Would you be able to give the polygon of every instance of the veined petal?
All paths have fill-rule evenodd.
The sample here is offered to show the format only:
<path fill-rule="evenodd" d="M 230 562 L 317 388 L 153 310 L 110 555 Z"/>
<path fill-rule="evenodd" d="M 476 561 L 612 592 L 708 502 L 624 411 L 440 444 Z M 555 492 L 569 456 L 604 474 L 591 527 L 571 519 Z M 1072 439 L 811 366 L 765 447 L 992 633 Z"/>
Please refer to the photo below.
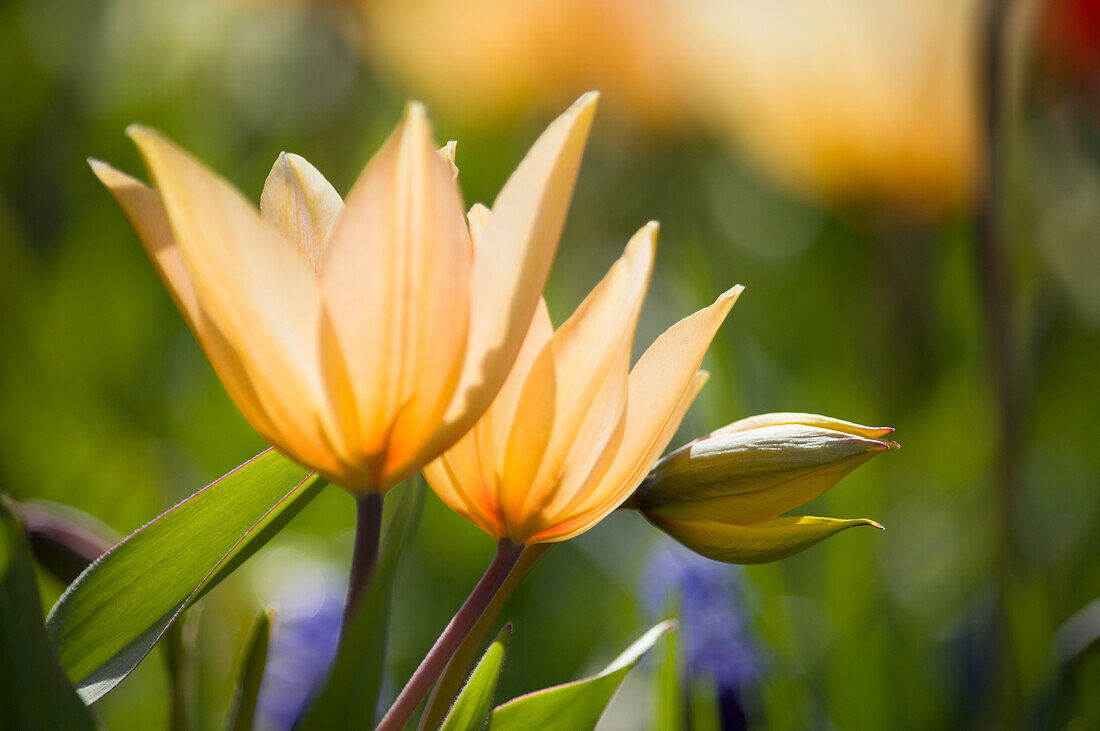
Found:
<path fill-rule="evenodd" d="M 582 511 L 590 510 L 599 502 L 607 513 L 613 510 L 632 493 L 672 438 L 684 413 L 680 409 L 685 393 L 691 388 L 701 362 L 714 336 L 744 288 L 738 285 L 725 292 L 711 305 L 679 321 L 658 337 L 642 356 L 630 374 L 630 388 L 627 412 L 627 431 L 617 457 L 599 490 L 588 503 L 581 506 Z"/>
<path fill-rule="evenodd" d="M 545 302 L 541 300 L 517 360 L 491 407 L 471 430 L 438 459 L 424 468 L 424 475 L 435 492 L 449 506 L 481 527 L 496 540 L 509 535 L 500 503 L 500 484 L 508 436 L 521 391 L 534 361 L 554 333 Z"/>
<path fill-rule="evenodd" d="M 853 519 L 849 520 L 804 516 L 790 516 L 748 525 L 729 524 L 707 519 L 684 521 L 663 518 L 659 511 L 645 511 L 646 518 L 690 549 L 708 558 L 729 563 L 750 564 L 769 562 L 785 558 L 800 552 L 845 529 L 864 525 L 882 529 L 881 525 L 869 519 Z"/>
<path fill-rule="evenodd" d="M 235 189 L 155 131 L 133 125 L 127 130 L 145 159 L 165 209 L 175 241 L 206 317 L 240 358 L 262 406 L 283 439 L 282 449 L 313 469 L 335 472 L 324 432 L 333 437 L 327 399 L 319 368 L 318 335 L 320 300 L 317 287 L 305 264 Z"/>
<path fill-rule="evenodd" d="M 878 439 L 893 432 L 893 427 L 869 427 L 846 421 L 809 413 L 789 412 L 779 412 L 752 416 L 736 421 L 713 432 L 715 434 L 722 434 L 782 424 L 798 424 L 832 430 L 868 439 Z"/>
<path fill-rule="evenodd" d="M 620 497 L 619 492 L 625 492 L 628 496 L 634 488 L 624 489 L 622 485 L 629 485 L 631 481 L 639 482 L 643 479 L 647 469 L 674 436 L 684 416 L 710 376 L 706 371 L 698 371 L 654 441 L 651 458 L 648 463 L 644 460 L 639 461 L 638 466 L 641 476 L 633 476 L 626 482 L 609 471 L 599 486 L 575 506 L 570 506 L 569 515 L 550 528 L 533 536 L 530 542 L 558 542 L 570 539 L 588 530 L 622 504 L 626 499 Z M 629 405 L 626 420 L 629 428 Z"/>
<path fill-rule="evenodd" d="M 385 489 L 439 453 L 425 454 L 425 440 L 434 436 L 454 393 L 462 366 L 468 328 L 471 245 L 463 214 L 464 207 L 449 164 L 437 151 L 423 105 L 410 104 L 396 130 L 367 166 L 347 197 L 345 209 L 335 224 L 321 276 L 323 294 L 346 362 L 360 421 L 360 451 L 371 456 L 377 489 Z"/>
<path fill-rule="evenodd" d="M 335 220 L 343 208 L 343 201 L 334 188 L 315 167 L 302 157 L 284 152 L 280 154 L 265 183 L 260 202 L 261 217 L 281 232 L 284 238 L 294 246 L 300 256 L 314 273 L 319 272 L 324 258 L 327 241 Z"/>
<path fill-rule="evenodd" d="M 562 327 L 558 329 L 532 368 L 521 395 L 506 453 L 501 500 L 511 514 L 524 516 L 523 523 L 534 513 L 569 503 L 587 484 L 596 483 L 611 461 L 603 458 L 608 449 L 615 449 L 622 432 L 617 433 L 626 405 L 626 380 L 630 349 L 653 262 L 657 224 L 649 223 L 632 238 L 623 255 Z"/>
<path fill-rule="evenodd" d="M 450 508 L 483 530 L 497 541 L 507 536 L 507 531 L 500 519 L 499 511 L 483 501 L 484 491 L 480 482 L 481 474 L 478 455 L 472 441 L 466 436 L 444 454 L 423 468 L 423 475 L 437 496 Z"/>
<path fill-rule="evenodd" d="M 158 274 L 190 329 L 204 350 L 221 381 L 244 416 L 260 435 L 273 444 L 282 443 L 261 405 L 239 358 L 220 333 L 216 333 L 204 315 L 188 273 L 175 242 L 160 196 L 153 190 L 136 179 L 101 161 L 92 159 L 89 163 L 97 177 L 108 189 L 129 219 Z"/>
<path fill-rule="evenodd" d="M 469 429 L 489 404 L 507 375 L 520 348 L 545 283 L 568 208 L 598 95 L 590 92 L 581 97 L 543 132 L 497 196 L 492 207 L 492 216 L 476 234 L 478 241 L 471 276 L 470 329 L 463 367 L 455 397 L 445 416 L 445 431 L 440 434 L 441 449 Z"/>

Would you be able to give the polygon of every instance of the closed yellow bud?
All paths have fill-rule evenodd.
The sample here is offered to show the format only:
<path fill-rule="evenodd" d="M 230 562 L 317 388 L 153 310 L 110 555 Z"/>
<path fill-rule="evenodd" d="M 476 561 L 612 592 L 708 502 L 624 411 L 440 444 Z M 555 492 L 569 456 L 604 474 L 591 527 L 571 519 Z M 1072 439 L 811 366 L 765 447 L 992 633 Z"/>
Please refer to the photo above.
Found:
<path fill-rule="evenodd" d="M 868 427 L 812 414 L 782 413 L 752 417 L 733 423 L 685 446 L 660 460 L 626 505 L 640 510 L 651 522 L 688 547 L 709 558 L 734 563 L 760 563 L 788 557 L 844 529 L 858 525 L 882 526 L 868 519 L 841 520 L 828 518 L 787 516 L 783 514 L 820 496 L 848 473 L 877 454 L 899 445 L 880 439 L 893 429 Z"/>

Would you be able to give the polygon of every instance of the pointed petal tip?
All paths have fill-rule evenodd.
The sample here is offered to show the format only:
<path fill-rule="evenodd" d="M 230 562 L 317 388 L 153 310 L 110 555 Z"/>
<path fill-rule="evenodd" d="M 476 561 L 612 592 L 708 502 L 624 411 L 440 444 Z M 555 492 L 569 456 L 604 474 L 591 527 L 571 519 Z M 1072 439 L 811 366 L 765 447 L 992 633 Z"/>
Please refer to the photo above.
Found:
<path fill-rule="evenodd" d="M 885 531 L 885 526 L 873 520 L 867 519 L 862 519 L 865 521 L 864 524 L 875 528 L 881 531 Z"/>
<path fill-rule="evenodd" d="M 414 121 L 423 123 L 427 121 L 427 108 L 425 104 L 418 100 L 408 100 L 404 108 L 402 121 Z"/>
<path fill-rule="evenodd" d="M 139 123 L 131 123 L 125 129 L 125 134 L 133 140 L 136 144 L 140 145 L 142 141 L 157 138 L 163 137 L 156 129 Z"/>
<path fill-rule="evenodd" d="M 586 134 L 591 125 L 600 95 L 599 91 L 589 91 L 582 95 L 564 112 L 560 116 L 557 120 L 566 120 L 567 125 L 583 128 L 582 134 Z"/>
<path fill-rule="evenodd" d="M 655 221 L 649 221 L 634 234 L 629 241 L 626 248 L 626 252 L 628 256 L 646 255 L 651 259 L 655 254 L 659 224 Z"/>
<path fill-rule="evenodd" d="M 591 90 L 584 93 L 570 106 L 575 109 L 588 108 L 593 108 L 598 102 L 602 93 L 597 90 Z"/>
<path fill-rule="evenodd" d="M 719 296 L 716 301 L 722 301 L 731 300 L 732 305 L 739 297 L 746 288 L 742 285 L 738 284 L 731 287 L 720 295 Z"/>
<path fill-rule="evenodd" d="M 109 163 L 98 158 L 90 157 L 86 159 L 93 173 L 102 184 L 110 190 L 114 190 L 117 187 L 136 182 L 132 177 L 118 169 Z"/>
<path fill-rule="evenodd" d="M 114 167 L 105 161 L 94 157 L 89 157 L 85 159 L 93 172 L 102 182 L 104 176 L 110 174 L 114 169 Z"/>

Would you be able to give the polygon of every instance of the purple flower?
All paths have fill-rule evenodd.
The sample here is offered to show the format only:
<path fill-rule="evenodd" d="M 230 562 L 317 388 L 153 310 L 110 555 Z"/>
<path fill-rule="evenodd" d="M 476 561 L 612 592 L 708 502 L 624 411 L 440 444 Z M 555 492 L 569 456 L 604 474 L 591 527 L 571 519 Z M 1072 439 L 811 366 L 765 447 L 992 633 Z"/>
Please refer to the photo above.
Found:
<path fill-rule="evenodd" d="M 667 611 L 671 601 L 679 603 L 680 645 L 685 657 L 688 677 L 711 677 L 717 685 L 723 728 L 744 728 L 746 721 L 740 691 L 754 681 L 760 670 L 760 652 L 750 636 L 746 608 L 751 598 L 742 580 L 741 568 L 705 558 L 672 541 L 664 541 L 649 555 L 643 575 L 643 597 L 649 611 L 655 616 Z"/>
<path fill-rule="evenodd" d="M 275 602 L 276 620 L 263 681 L 258 700 L 255 728 L 259 731 L 289 731 L 294 725 L 308 701 L 318 689 L 335 655 L 338 642 L 345 593 L 343 583 L 316 572 L 296 575 L 292 572 L 278 588 Z"/>

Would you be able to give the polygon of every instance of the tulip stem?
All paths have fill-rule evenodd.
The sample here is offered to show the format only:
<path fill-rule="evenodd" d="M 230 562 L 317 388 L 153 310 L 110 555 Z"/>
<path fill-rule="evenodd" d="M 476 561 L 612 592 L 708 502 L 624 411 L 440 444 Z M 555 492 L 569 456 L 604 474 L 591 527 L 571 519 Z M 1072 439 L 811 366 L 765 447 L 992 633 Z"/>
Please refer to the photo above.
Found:
<path fill-rule="evenodd" d="M 524 547 L 505 539 L 498 543 L 497 552 L 483 576 L 422 661 L 381 721 L 375 731 L 400 731 L 409 720 L 431 687 L 502 587 L 522 554 Z"/>
<path fill-rule="evenodd" d="M 482 643 L 503 605 L 514 589 L 535 563 L 552 544 L 541 543 L 525 547 L 503 584 L 481 616 L 444 668 L 429 697 L 419 725 L 420 731 L 433 731 L 441 726 L 462 685 Z"/>
<path fill-rule="evenodd" d="M 356 500 L 357 515 L 356 532 L 347 594 L 341 628 L 341 637 L 346 632 L 365 586 L 374 572 L 378 556 L 383 503 L 383 494 L 376 492 L 370 492 Z"/>

